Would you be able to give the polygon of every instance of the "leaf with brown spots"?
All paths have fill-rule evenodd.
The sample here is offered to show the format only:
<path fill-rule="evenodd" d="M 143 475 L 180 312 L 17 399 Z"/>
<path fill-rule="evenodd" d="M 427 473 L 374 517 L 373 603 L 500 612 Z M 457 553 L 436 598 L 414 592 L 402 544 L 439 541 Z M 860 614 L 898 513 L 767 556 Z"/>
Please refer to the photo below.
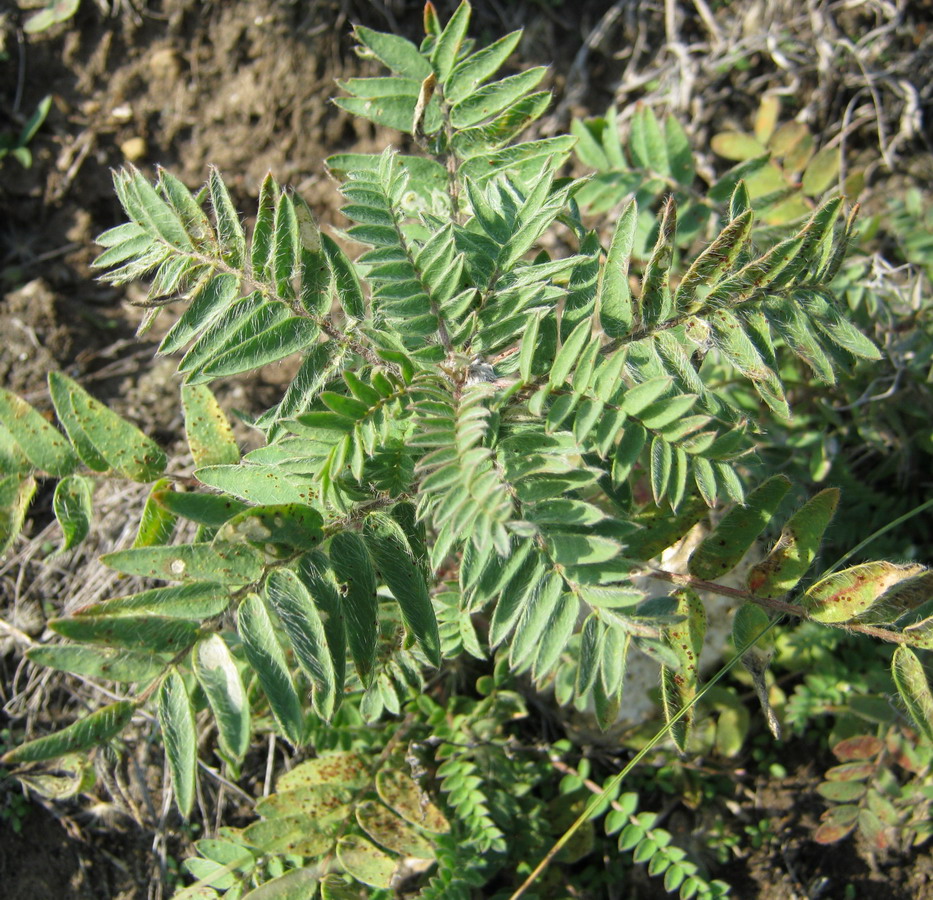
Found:
<path fill-rule="evenodd" d="M 699 659 L 705 637 L 707 622 L 705 609 L 697 593 L 689 588 L 682 588 L 672 593 L 672 597 L 677 601 L 676 614 L 683 616 L 683 620 L 666 628 L 664 634 L 664 641 L 676 656 L 680 664 L 679 669 L 675 670 L 667 666 L 662 666 L 662 704 L 666 721 L 670 722 L 695 697 L 699 679 Z M 693 718 L 693 712 L 691 708 L 685 715 L 671 725 L 670 732 L 676 747 L 681 753 L 685 753 Z"/>
<path fill-rule="evenodd" d="M 398 770 L 384 769 L 378 773 L 376 781 L 377 791 L 381 800 L 390 808 L 409 822 L 433 833 L 445 833 L 449 831 L 449 824 L 443 814 L 421 790 L 414 780 Z"/>
<path fill-rule="evenodd" d="M 787 521 L 778 540 L 767 557 L 749 572 L 747 583 L 750 590 L 760 597 L 771 598 L 779 597 L 791 590 L 807 572 L 813 563 L 824 533 L 832 518 L 839 500 L 839 489 L 829 488 L 815 495 Z"/>
<path fill-rule="evenodd" d="M 825 623 L 846 622 L 857 618 L 861 621 L 891 621 L 904 612 L 907 593 L 898 594 L 896 587 L 904 582 L 915 581 L 918 576 L 926 576 L 926 567 L 914 564 L 900 566 L 883 560 L 861 564 L 832 574 L 816 583 L 805 592 L 799 601 L 812 619 Z M 928 592 L 921 590 L 919 600 L 925 599 Z M 902 603 L 896 602 L 899 595 Z"/>
<path fill-rule="evenodd" d="M 435 854 L 431 843 L 384 806 L 373 801 L 368 801 L 359 805 L 356 810 L 356 818 L 359 825 L 373 840 L 387 849 L 405 856 L 413 856 L 420 859 L 433 859 Z"/>
<path fill-rule="evenodd" d="M 370 780 L 370 772 L 365 758 L 358 753 L 347 752 L 327 755 L 303 762 L 279 778 L 276 787 L 279 792 L 304 786 L 337 784 L 347 788 L 363 788 Z"/>

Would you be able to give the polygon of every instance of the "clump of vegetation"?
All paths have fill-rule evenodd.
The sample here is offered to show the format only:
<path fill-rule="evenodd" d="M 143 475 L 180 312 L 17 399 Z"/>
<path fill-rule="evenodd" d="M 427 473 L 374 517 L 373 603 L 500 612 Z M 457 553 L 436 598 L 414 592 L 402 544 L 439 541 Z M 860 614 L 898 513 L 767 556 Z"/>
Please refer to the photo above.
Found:
<path fill-rule="evenodd" d="M 666 735 L 680 755 L 692 752 L 703 698 L 728 713 L 736 706 L 715 684 L 741 660 L 775 734 L 780 726 L 768 680 L 771 632 L 787 616 L 895 645 L 890 672 L 911 720 L 929 741 L 933 698 L 916 651 L 931 649 L 930 571 L 918 562 L 822 563 L 818 554 L 840 499 L 832 486 L 810 496 L 769 461 L 797 403 L 881 360 L 881 350 L 855 325 L 835 286 L 856 228 L 824 154 L 773 170 L 767 153 L 740 162 L 708 189 L 698 189 L 692 152 L 679 123 L 638 111 L 625 153 L 612 117 L 575 125 L 571 135 L 521 140 L 550 103 L 542 67 L 499 78 L 520 32 L 478 49 L 468 35 L 471 7 L 464 1 L 445 25 L 428 2 L 422 45 L 357 26 L 358 49 L 392 74 L 346 81 L 339 106 L 406 134 L 408 151 L 332 156 L 350 225 L 335 237 L 321 231 L 305 201 L 267 177 L 249 235 L 218 171 L 197 195 L 164 169 L 153 183 L 133 167 L 115 174 L 115 189 L 129 220 L 103 234 L 96 266 L 111 284 L 150 278 L 143 332 L 180 297 L 188 303 L 160 344 L 160 354 L 177 354 L 189 457 L 171 461 L 160 446 L 61 372 L 49 373 L 49 391 L 60 428 L 12 392 L 0 391 L 0 504 L 4 550 L 16 539 L 38 488 L 51 483 L 66 552 L 90 534 L 95 486 L 105 478 L 146 484 L 149 496 L 132 546 L 102 557 L 118 573 L 165 584 L 94 602 L 48 622 L 62 640 L 29 649 L 32 663 L 120 686 L 117 698 L 60 731 L 20 743 L 2 757 L 29 786 L 43 790 L 34 767 L 116 741 L 137 716 L 157 716 L 178 813 L 187 819 L 197 805 L 199 766 L 221 765 L 224 778 L 238 779 L 256 737 L 286 742 L 304 757 L 254 806 L 255 822 L 201 840 L 186 867 L 196 880 L 179 897 L 348 897 L 412 886 L 424 897 L 521 894 L 541 873 L 534 860 L 576 863 L 593 850 L 598 815 L 618 849 L 682 897 L 721 897 L 728 891 L 620 781 Z M 643 653 L 658 661 L 664 727 L 623 771 L 597 784 L 566 742 L 523 744 L 516 724 L 527 716 L 521 678 L 608 729 L 620 714 L 628 654 Z M 817 839 L 837 838 L 888 810 L 913 843 L 927 835 L 906 810 L 923 794 L 929 761 L 915 754 L 904 802 L 873 800 L 864 778 L 883 769 L 881 741 L 859 743 L 862 769 L 828 773 L 827 799 L 843 801 Z M 292 357 L 301 363 L 279 403 L 247 421 L 261 444 L 244 455 L 209 383 Z M 698 669 L 707 621 L 701 590 L 737 599 L 729 665 L 704 683 Z M 682 571 L 665 570 L 656 560 L 700 524 L 708 528 Z M 761 538 L 768 545 L 741 588 L 720 586 Z M 634 193 L 604 236 L 586 219 Z M 574 145 L 595 178 L 562 175 Z M 773 189 L 747 186 L 757 172 L 783 180 Z M 789 170 L 805 172 L 802 192 L 786 185 Z M 598 886 L 599 872 L 586 869 L 580 887 Z"/>

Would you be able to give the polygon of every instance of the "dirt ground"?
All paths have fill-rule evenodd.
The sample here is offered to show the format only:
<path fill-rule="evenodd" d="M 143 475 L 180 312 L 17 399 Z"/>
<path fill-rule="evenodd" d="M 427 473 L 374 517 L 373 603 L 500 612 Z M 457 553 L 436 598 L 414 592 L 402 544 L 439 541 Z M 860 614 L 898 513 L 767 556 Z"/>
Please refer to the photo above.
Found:
<path fill-rule="evenodd" d="M 54 97 L 50 115 L 31 146 L 35 163 L 27 170 L 9 156 L 0 165 L 0 383 L 42 407 L 46 372 L 62 368 L 169 446 L 178 439 L 181 425 L 171 365 L 150 365 L 155 338 L 134 339 L 140 311 L 126 303 L 140 289 L 116 290 L 93 281 L 94 236 L 121 221 L 109 172 L 129 161 L 146 171 L 163 164 L 195 188 L 214 164 L 224 175 L 240 208 L 249 210 L 267 171 L 305 196 L 323 222 L 339 222 L 337 194 L 321 163 L 332 152 L 377 152 L 399 137 L 354 119 L 331 104 L 336 79 L 377 71 L 353 54 L 348 30 L 354 22 L 419 38 L 421 4 L 404 0 L 342 0 L 203 2 L 196 0 L 84 0 L 75 18 L 40 35 L 23 36 L 24 13 L 13 3 L 0 10 L 5 58 L 0 57 L 0 130 L 17 130 L 45 94 Z M 933 169 L 925 127 L 933 113 L 933 2 L 908 2 L 894 28 L 881 0 L 841 3 L 746 0 L 734 2 L 491 0 L 475 3 L 474 35 L 488 41 L 520 26 L 527 29 L 517 65 L 550 64 L 557 105 L 539 127 L 543 134 L 566 128 L 572 115 L 601 114 L 614 99 L 624 119 L 639 98 L 682 116 L 698 148 L 726 125 L 746 126 L 761 94 L 770 87 L 793 92 L 814 132 L 853 117 L 858 126 L 843 134 L 856 158 L 874 160 L 882 147 L 890 165 L 869 162 L 869 204 L 892 183 L 923 183 Z M 0 894 L 10 900 L 168 897 L 177 877 L 166 861 L 191 835 L 177 835 L 167 848 L 158 804 L 147 793 L 161 778 L 160 764 L 144 758 L 141 788 L 101 792 L 100 808 L 74 801 L 53 809 L 32 801 L 18 831 L 0 818 Z M 933 898 L 933 863 L 928 848 L 910 858 L 875 863 L 850 841 L 826 849 L 808 838 L 823 807 L 814 792 L 821 768 L 803 764 L 789 777 L 758 786 L 752 812 L 773 817 L 780 840 L 713 873 L 734 885 L 733 897 L 766 900 L 801 898 Z M 18 553 L 0 569 L 0 590 L 7 620 L 34 637 L 67 599 L 69 572 L 40 566 L 34 550 Z M 893 57 L 871 62 L 888 73 L 866 89 L 855 63 L 836 71 L 821 41 L 847 40 L 854 45 L 875 28 Z M 280 391 L 287 370 L 271 369 L 247 383 L 227 381 L 220 388 L 223 402 L 253 411 L 265 407 Z M 20 643 L 0 633 L 0 734 L 24 689 Z M 122 533 L 116 525 L 70 565 L 72 579 L 103 545 L 119 543 Z M 36 549 L 47 530 L 49 498 L 40 499 L 31 528 Z M 657 878 L 639 888 L 638 897 L 666 896 Z M 451 13 L 453 2 L 437 2 L 442 17 Z M 717 163 L 708 155 L 700 160 L 708 174 Z M 115 496 L 114 512 L 129 500 Z M 780 53 L 768 41 L 778 33 Z M 829 21 L 834 30 L 813 35 Z"/>

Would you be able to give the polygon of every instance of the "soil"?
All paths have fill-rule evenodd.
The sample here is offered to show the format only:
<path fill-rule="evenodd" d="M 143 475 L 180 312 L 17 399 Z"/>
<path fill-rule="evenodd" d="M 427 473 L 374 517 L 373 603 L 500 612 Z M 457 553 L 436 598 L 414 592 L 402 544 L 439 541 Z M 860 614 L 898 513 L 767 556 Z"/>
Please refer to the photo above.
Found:
<path fill-rule="evenodd" d="M 44 96 L 51 93 L 53 108 L 31 147 L 35 162 L 26 170 L 9 156 L 0 165 L 0 383 L 44 407 L 46 372 L 62 368 L 169 446 L 179 438 L 178 402 L 169 364 L 150 366 L 155 337 L 134 338 L 140 310 L 128 304 L 135 289 L 116 290 L 93 281 L 94 236 L 122 220 L 111 186 L 111 170 L 131 162 L 145 171 L 162 164 L 195 188 L 213 165 L 222 171 L 240 208 L 249 209 L 268 170 L 302 194 L 323 222 L 338 222 L 336 189 L 324 172 L 323 159 L 334 152 L 377 152 L 399 137 L 354 119 L 331 104 L 336 79 L 375 73 L 374 65 L 353 55 L 349 31 L 354 22 L 419 38 L 421 5 L 403 0 L 315 0 L 311 2 L 166 0 L 145 5 L 141 0 L 84 1 L 74 19 L 37 36 L 22 35 L 23 12 L 14 7 L 0 14 L 6 57 L 0 56 L 0 132 L 16 131 Z M 16 833 L 9 818 L 0 817 L 0 893 L 11 900 L 47 897 L 134 900 L 171 894 L 158 796 L 148 812 L 141 788 L 109 819 L 80 799 L 51 810 L 33 800 Z M 566 127 L 571 114 L 601 114 L 615 96 L 626 105 L 658 87 L 649 70 L 666 39 L 661 4 L 492 0 L 475 4 L 474 33 L 483 40 L 526 26 L 520 65 L 551 63 L 558 106 L 540 126 L 543 133 Z M 771 815 L 780 836 L 778 853 L 772 843 L 715 873 L 735 885 L 733 897 L 768 900 L 799 898 L 933 898 L 933 861 L 928 850 L 875 867 L 852 841 L 824 848 L 808 839 L 821 810 L 814 771 L 805 766 L 786 779 L 770 781 L 758 793 L 756 816 Z M 750 66 L 707 73 L 705 93 L 670 103 L 693 120 L 691 132 L 701 140 L 728 121 L 745 123 L 773 72 L 763 55 L 749 54 Z M 69 587 L 47 575 L 41 543 L 49 505 L 40 501 L 29 529 L 39 544 L 0 571 L 0 592 L 26 633 L 41 634 L 45 617 L 60 611 Z M 229 380 L 221 385 L 222 402 L 252 411 L 266 407 L 288 375 L 274 368 L 247 382 Z M 809 98 L 814 128 L 838 117 L 845 90 L 826 101 L 826 73 L 805 70 L 797 86 Z M 0 695 L 7 706 L 21 689 L 17 642 L 0 644 Z M 904 179 L 924 150 L 923 135 L 908 131 L 901 144 Z M 704 26 L 687 3 L 681 15 L 682 38 L 695 43 L 705 38 Z M 916 109 L 930 115 L 930 79 L 917 71 Z M 917 53 L 930 43 L 921 28 L 925 3 L 916 3 L 918 23 L 910 35 Z M 773 15 L 772 5 L 749 0 L 740 4 L 744 18 Z M 162 765 L 147 758 L 140 761 L 156 791 Z M 656 878 L 638 896 L 665 896 Z M 724 31 L 731 12 L 712 2 Z M 142 503 L 142 496 L 114 498 L 113 504 Z M 97 541 L 115 545 L 122 536 L 118 531 Z M 443 17 L 455 6 L 450 1 L 436 3 Z M 8 783 L 0 781 L 0 812 L 3 806 Z M 99 787 L 99 795 L 113 805 L 113 793 Z M 176 835 L 176 847 L 191 836 Z"/>

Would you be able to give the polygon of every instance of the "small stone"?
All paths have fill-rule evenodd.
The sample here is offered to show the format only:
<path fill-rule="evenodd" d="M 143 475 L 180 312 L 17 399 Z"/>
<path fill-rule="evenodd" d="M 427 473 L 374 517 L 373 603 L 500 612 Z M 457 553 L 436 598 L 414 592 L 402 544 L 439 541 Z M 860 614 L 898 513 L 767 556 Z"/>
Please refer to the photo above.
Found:
<path fill-rule="evenodd" d="M 125 141 L 119 146 L 124 158 L 131 162 L 135 162 L 145 157 L 148 151 L 147 143 L 144 138 L 136 136 Z"/>
<path fill-rule="evenodd" d="M 149 67 L 154 77 L 168 81 L 177 79 L 182 68 L 176 51 L 172 48 L 165 47 L 154 51 L 149 60 Z"/>

